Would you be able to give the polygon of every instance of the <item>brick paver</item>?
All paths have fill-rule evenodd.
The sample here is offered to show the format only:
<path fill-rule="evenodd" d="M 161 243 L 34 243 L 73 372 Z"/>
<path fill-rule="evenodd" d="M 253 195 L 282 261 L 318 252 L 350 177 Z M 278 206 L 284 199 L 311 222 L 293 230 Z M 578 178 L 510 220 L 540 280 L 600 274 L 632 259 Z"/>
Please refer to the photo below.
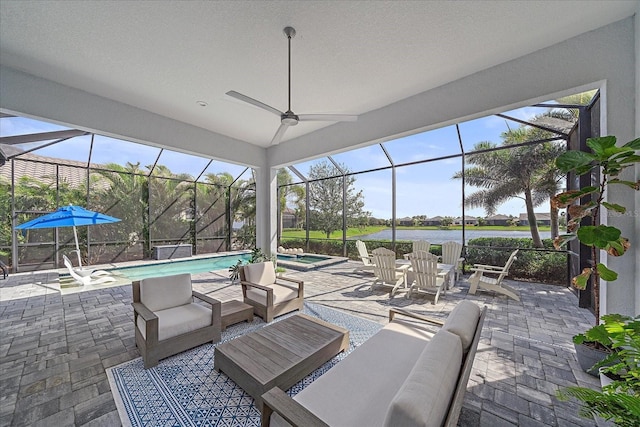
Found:
<path fill-rule="evenodd" d="M 594 426 L 593 420 L 577 417 L 577 403 L 558 401 L 554 394 L 559 387 L 576 384 L 599 387 L 597 379 L 582 372 L 576 362 L 571 337 L 591 325 L 595 320 L 588 311 L 578 308 L 575 296 L 566 288 L 535 283 L 509 282 L 521 295 L 520 302 L 487 293 L 468 295 L 468 285 L 463 278 L 434 305 L 426 298 L 406 299 L 401 293 L 392 298 L 382 290 L 370 291 L 372 275 L 352 272 L 358 263 L 350 262 L 305 273 L 290 271 L 286 274 L 305 280 L 305 299 L 386 324 L 389 307 L 402 307 L 415 312 L 445 318 L 459 300 L 468 299 L 489 308 L 470 381 L 459 426 Z M 61 292 L 56 271 L 12 275 L 6 280 L 0 280 L 0 426 L 49 425 L 119 426 L 120 422 L 105 372 L 107 368 L 140 356 L 135 346 L 130 284 L 117 284 L 97 289 L 66 289 Z M 242 298 L 239 285 L 231 284 L 224 271 L 193 275 L 194 288 L 222 301 Z"/>

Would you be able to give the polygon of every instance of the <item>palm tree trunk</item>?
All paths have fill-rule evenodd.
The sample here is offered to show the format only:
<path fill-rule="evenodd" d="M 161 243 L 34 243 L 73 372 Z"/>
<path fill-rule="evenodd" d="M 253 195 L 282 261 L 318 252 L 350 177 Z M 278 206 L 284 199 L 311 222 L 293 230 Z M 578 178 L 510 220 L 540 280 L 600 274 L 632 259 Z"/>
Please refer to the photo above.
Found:
<path fill-rule="evenodd" d="M 534 247 L 539 248 L 543 248 L 543 246 L 539 233 L 534 211 L 531 190 L 528 186 L 525 190 L 525 203 L 527 212 L 527 216 L 531 232 Z"/>
<path fill-rule="evenodd" d="M 551 239 L 555 239 L 559 234 L 559 210 L 552 205 L 551 206 L 550 211 L 550 215 Z"/>

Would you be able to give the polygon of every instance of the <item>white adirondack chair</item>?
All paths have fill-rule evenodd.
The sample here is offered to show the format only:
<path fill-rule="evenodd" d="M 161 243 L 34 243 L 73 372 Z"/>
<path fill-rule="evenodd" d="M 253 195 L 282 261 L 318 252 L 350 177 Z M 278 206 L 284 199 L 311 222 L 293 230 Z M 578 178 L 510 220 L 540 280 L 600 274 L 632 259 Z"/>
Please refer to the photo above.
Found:
<path fill-rule="evenodd" d="M 464 262 L 464 258 L 461 255 L 463 246 L 460 242 L 449 241 L 442 244 L 442 263 L 445 264 L 452 265 L 455 270 L 455 279 L 454 283 L 449 284 L 451 288 L 455 285 L 455 281 L 459 280 L 459 275 L 461 274 L 462 264 Z"/>
<path fill-rule="evenodd" d="M 373 272 L 374 268 L 374 264 L 372 258 L 369 254 L 366 246 L 364 242 L 360 240 L 356 240 L 356 246 L 358 250 L 359 256 L 361 258 L 363 265 L 355 269 L 354 272 L 363 271 Z"/>
<path fill-rule="evenodd" d="M 476 264 L 471 270 L 475 272 L 469 278 L 470 285 L 469 294 L 475 294 L 478 288 L 494 292 L 505 295 L 519 302 L 520 298 L 516 290 L 503 283 L 503 279 L 507 276 L 510 268 L 516 257 L 518 250 L 515 250 L 510 256 L 504 267 Z M 490 274 L 497 275 L 497 278 L 487 277 L 486 274 Z"/>
<path fill-rule="evenodd" d="M 433 304 L 437 304 L 440 293 L 446 293 L 445 278 L 439 274 L 437 266 L 438 260 L 438 256 L 425 251 L 414 251 L 410 257 L 414 280 L 409 289 L 407 297 L 411 297 L 414 293 L 435 293 Z"/>
<path fill-rule="evenodd" d="M 385 248 L 378 248 L 372 251 L 374 266 L 374 272 L 375 278 L 370 289 L 373 290 L 376 285 L 378 285 L 391 288 L 390 296 L 393 297 L 396 291 L 402 286 L 406 287 L 406 274 L 411 265 L 407 264 L 396 266 L 396 259 L 395 252 Z"/>
<path fill-rule="evenodd" d="M 418 240 L 420 241 L 413 241 L 412 244 L 412 250 L 415 254 L 416 251 L 422 251 L 429 252 L 430 250 L 431 243 L 427 241 L 423 240 Z"/>
<path fill-rule="evenodd" d="M 425 240 L 420 240 L 418 241 L 413 241 L 412 244 L 412 252 L 403 255 L 404 259 L 409 260 L 412 253 L 416 252 L 417 251 L 422 251 L 429 252 L 430 250 L 431 243 Z"/>

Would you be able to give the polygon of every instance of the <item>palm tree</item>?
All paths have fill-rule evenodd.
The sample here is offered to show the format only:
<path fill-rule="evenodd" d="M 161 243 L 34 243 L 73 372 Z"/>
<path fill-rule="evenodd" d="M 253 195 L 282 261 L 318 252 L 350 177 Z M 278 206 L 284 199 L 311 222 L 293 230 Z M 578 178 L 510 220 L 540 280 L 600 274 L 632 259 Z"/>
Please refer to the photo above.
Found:
<path fill-rule="evenodd" d="M 555 165 L 555 160 L 565 149 L 563 145 L 555 142 L 543 142 L 538 144 L 522 146 L 470 155 L 468 163 L 476 166 L 465 170 L 465 179 L 468 184 L 481 188 L 466 198 L 465 205 L 472 207 L 484 207 L 488 215 L 494 214 L 498 206 L 512 198 L 524 199 L 534 246 L 542 247 L 534 211 L 535 207 L 552 198 L 559 190 L 560 181 L 564 177 Z M 556 109 L 532 118 L 531 123 L 543 127 L 529 126 L 521 126 L 515 129 L 511 129 L 501 134 L 502 142 L 500 146 L 487 141 L 475 144 L 474 151 L 507 147 L 532 141 L 543 140 L 558 136 L 554 133 L 543 128 L 547 128 L 567 133 L 574 127 L 577 117 L 568 109 Z M 551 230 L 552 237 L 558 236 L 558 210 L 550 204 Z M 453 177 L 458 179 L 462 178 L 462 173 L 458 172 Z"/>
<path fill-rule="evenodd" d="M 549 198 L 549 180 L 548 176 L 549 166 L 559 154 L 559 150 L 555 144 L 546 142 L 540 144 L 525 146 L 514 147 L 507 149 L 484 152 L 469 156 L 467 162 L 475 166 L 465 169 L 465 179 L 467 183 L 480 189 L 467 197 L 464 204 L 471 207 L 484 207 L 488 215 L 493 215 L 501 204 L 513 198 L 520 198 L 525 201 L 526 211 L 534 246 L 543 247 L 539 233 L 534 208 Z M 502 134 L 503 142 L 501 146 L 505 147 L 531 140 L 531 130 L 523 127 L 514 130 L 510 130 Z M 488 150 L 498 148 L 498 145 L 488 141 L 478 143 L 474 147 L 474 151 Z M 462 178 L 462 172 L 457 172 L 453 177 L 457 179 Z"/>
<path fill-rule="evenodd" d="M 100 236 L 100 240 L 109 241 L 124 241 L 131 242 L 141 240 L 143 244 L 143 250 L 146 256 L 150 254 L 148 215 L 148 201 L 149 185 L 146 171 L 142 170 L 139 163 L 128 163 L 124 166 L 114 163 L 105 164 L 103 169 L 91 170 L 90 183 L 91 192 L 90 207 L 95 210 L 109 214 L 122 220 L 117 227 L 92 227 L 92 234 Z M 121 253 L 126 251 L 130 243 L 120 248 Z"/>

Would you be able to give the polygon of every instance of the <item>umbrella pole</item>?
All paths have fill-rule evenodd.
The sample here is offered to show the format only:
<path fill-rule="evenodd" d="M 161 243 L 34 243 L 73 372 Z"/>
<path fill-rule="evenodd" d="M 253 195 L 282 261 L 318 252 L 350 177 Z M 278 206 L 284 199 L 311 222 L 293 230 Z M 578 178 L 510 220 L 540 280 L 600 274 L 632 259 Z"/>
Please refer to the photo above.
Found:
<path fill-rule="evenodd" d="M 76 251 L 77 252 L 78 262 L 79 268 L 82 268 L 81 258 L 78 240 L 76 227 L 74 225 L 73 228 L 75 241 Z"/>

